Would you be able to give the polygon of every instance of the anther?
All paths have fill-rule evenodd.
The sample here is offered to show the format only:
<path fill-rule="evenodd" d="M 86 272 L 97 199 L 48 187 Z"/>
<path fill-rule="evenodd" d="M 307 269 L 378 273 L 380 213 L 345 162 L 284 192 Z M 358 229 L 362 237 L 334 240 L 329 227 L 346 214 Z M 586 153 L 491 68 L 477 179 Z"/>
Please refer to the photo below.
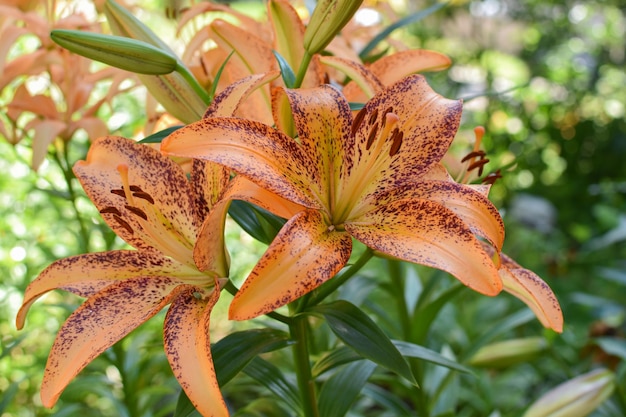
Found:
<path fill-rule="evenodd" d="M 125 208 L 137 216 L 143 218 L 141 219 L 147 220 L 148 218 L 145 212 L 142 210 L 136 207 L 128 205 L 125 205 Z"/>
<path fill-rule="evenodd" d="M 118 216 L 121 216 L 121 212 L 116 208 L 112 206 L 111 207 L 107 207 L 99 211 L 99 213 L 104 214 L 114 214 Z"/>
<path fill-rule="evenodd" d="M 126 194 L 123 188 L 121 189 L 113 189 L 110 191 L 111 193 L 125 198 L 126 196 Z"/>
<path fill-rule="evenodd" d="M 375 124 L 369 134 L 366 144 L 366 150 L 369 150 L 375 139 L 377 135 L 378 131 L 378 124 Z"/>
<path fill-rule="evenodd" d="M 354 119 L 352 124 L 351 131 L 352 136 L 354 136 L 356 132 L 362 123 L 365 117 L 366 112 L 364 106 L 357 114 Z"/>
<path fill-rule="evenodd" d="M 485 151 L 481 150 L 477 150 L 469 153 L 464 157 L 461 160 L 461 162 L 465 162 L 473 158 L 477 157 L 484 158 L 486 155 Z"/>
<path fill-rule="evenodd" d="M 391 137 L 392 141 L 392 143 L 391 147 L 389 151 L 389 156 L 392 157 L 398 153 L 402 144 L 403 136 L 403 132 L 396 128 L 392 133 Z"/>
<path fill-rule="evenodd" d="M 371 125 L 373 125 L 375 121 L 376 122 L 378 115 L 378 109 L 374 109 L 374 110 L 370 116 L 368 123 Z"/>
<path fill-rule="evenodd" d="M 484 168 L 484 165 L 488 163 L 490 159 L 484 158 L 470 164 L 467 170 L 470 171 L 474 170 L 474 169 L 478 168 L 478 176 L 481 176 Z"/>
<path fill-rule="evenodd" d="M 502 178 L 501 172 L 500 168 L 494 172 L 490 173 L 484 178 L 482 179 L 482 183 L 484 184 L 488 184 L 493 185 L 498 179 Z"/>
<path fill-rule="evenodd" d="M 130 233 L 132 234 L 134 233 L 133 229 L 130 225 L 129 223 L 124 220 L 119 216 L 116 214 L 114 214 L 114 218 L 118 223 L 121 226 L 125 229 Z"/>
<path fill-rule="evenodd" d="M 154 200 L 151 196 L 151 195 L 147 193 L 142 191 L 143 192 L 137 192 L 133 193 L 133 196 L 139 198 L 143 199 L 147 201 L 152 204 L 154 204 Z"/>

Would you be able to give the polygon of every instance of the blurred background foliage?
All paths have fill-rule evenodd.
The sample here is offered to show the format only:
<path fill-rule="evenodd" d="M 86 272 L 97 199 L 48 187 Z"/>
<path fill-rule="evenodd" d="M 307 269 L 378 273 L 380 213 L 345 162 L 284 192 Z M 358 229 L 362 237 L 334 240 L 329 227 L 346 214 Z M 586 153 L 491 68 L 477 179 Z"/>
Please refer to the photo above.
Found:
<path fill-rule="evenodd" d="M 617 372 L 617 393 L 593 415 L 620 416 L 626 408 L 626 125 L 626 7 L 621 0 L 521 0 L 454 1 L 424 20 L 392 34 L 409 46 L 436 50 L 450 56 L 454 65 L 446 72 L 427 75 L 436 90 L 445 96 L 465 99 L 464 117 L 456 148 L 461 156 L 471 148 L 473 126 L 484 125 L 487 133 L 482 144 L 490 160 L 486 170 L 501 170 L 502 178 L 493 187 L 491 197 L 502 211 L 507 227 L 506 252 L 524 266 L 538 273 L 555 291 L 563 307 L 566 326 L 562 336 L 543 331 L 518 301 L 505 295 L 490 299 L 465 291 L 448 303 L 433 325 L 425 345 L 465 364 L 481 343 L 515 337 L 543 336 L 547 344 L 533 357 L 495 369 L 474 367 L 474 374 L 454 374 L 435 367 L 425 369 L 432 374 L 433 387 L 423 387 L 433 402 L 433 415 L 478 416 L 518 416 L 531 402 L 556 384 L 602 365 Z M 0 394 L 0 416 L 164 416 L 172 414 L 179 390 L 161 348 L 161 319 L 155 318 L 96 360 L 72 383 L 54 410 L 41 408 L 38 391 L 48 350 L 59 326 L 80 301 L 60 292 L 48 296 L 30 311 L 25 331 L 17 332 L 13 321 L 25 287 L 43 268 L 56 259 L 81 252 L 121 247 L 121 243 L 104 227 L 76 181 L 66 176 L 68 166 L 85 156 L 89 141 L 79 130 L 69 141 L 55 141 L 37 172 L 31 168 L 32 138 L 27 131 L 20 143 L 5 137 L 0 143 Z M 131 81 L 128 90 L 97 110 L 111 132 L 134 137 L 146 122 L 143 110 L 145 93 Z M 381 261 L 364 271 L 357 287 L 346 288 L 341 294 L 364 307 L 380 322 L 393 322 L 393 315 L 375 306 L 386 301 L 389 294 L 379 288 Z M 264 247 L 233 226 L 227 239 L 234 259 L 234 280 L 242 279 Z M 138 1 L 144 22 L 163 29 L 158 34 L 173 33 L 172 11 L 185 6 L 178 1 Z M 243 374 L 224 388 L 243 408 L 254 398 L 262 410 L 266 392 Z M 371 404 L 376 392 L 373 385 L 355 407 L 354 415 L 397 415 Z M 415 293 L 435 272 L 408 266 L 406 294 Z M 4 85 L 0 95 L 0 117 L 6 128 L 8 106 L 22 80 Z M 425 2 L 397 0 L 389 3 L 399 17 L 429 7 Z M 9 60 L 40 45 L 25 35 L 4 57 Z M 232 322 L 215 323 L 215 341 L 232 329 Z M 232 3 L 258 16 L 262 3 Z M 95 89 L 93 101 L 111 86 L 104 82 Z M 441 289 L 452 283 L 444 277 L 440 278 Z M 70 2 L 63 13 L 76 11 Z M 365 5 L 376 9 L 377 3 L 365 1 Z"/>

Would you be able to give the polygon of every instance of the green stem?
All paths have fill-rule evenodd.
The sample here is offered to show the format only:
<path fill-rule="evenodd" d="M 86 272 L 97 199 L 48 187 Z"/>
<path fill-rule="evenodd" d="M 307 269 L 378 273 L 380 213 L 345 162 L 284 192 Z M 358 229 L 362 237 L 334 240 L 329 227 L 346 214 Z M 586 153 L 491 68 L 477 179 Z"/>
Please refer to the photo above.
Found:
<path fill-rule="evenodd" d="M 297 75 L 295 83 L 294 88 L 298 88 L 301 86 L 305 76 L 308 69 L 308 67 L 312 58 L 312 54 L 311 56 L 308 51 L 305 50 Z"/>
<path fill-rule="evenodd" d="M 354 264 L 335 277 L 328 281 L 312 293 L 307 304 L 309 306 L 318 304 L 331 294 L 353 276 L 373 257 L 374 253 L 372 249 L 366 248 L 364 251 Z"/>
<path fill-rule="evenodd" d="M 403 269 L 403 266 L 400 261 L 394 260 L 387 260 L 388 269 L 397 306 L 403 337 L 406 340 L 410 335 L 411 323 L 410 312 L 407 305 L 405 295 L 405 278 Z"/>
<path fill-rule="evenodd" d="M 182 76 L 193 89 L 196 93 L 204 102 L 207 106 L 210 105 L 212 100 L 209 94 L 198 82 L 197 80 L 185 65 L 184 65 L 179 62 L 175 70 L 177 72 Z"/>
<path fill-rule="evenodd" d="M 68 153 L 69 143 L 65 142 L 62 144 L 63 148 L 62 156 L 59 155 L 58 147 L 53 153 L 53 156 L 57 164 L 63 173 L 63 176 L 66 184 L 70 202 L 79 226 L 79 244 L 81 253 L 85 253 L 89 252 L 89 234 L 87 229 L 84 224 L 81 213 L 77 205 L 77 194 L 74 188 L 73 181 L 74 176 L 70 166 Z"/>
<path fill-rule="evenodd" d="M 315 382 L 312 377 L 309 357 L 308 334 L 308 328 L 307 315 L 295 316 L 289 327 L 291 336 L 295 343 L 292 347 L 295 368 L 299 390 L 302 398 L 302 408 L 304 417 L 320 417 L 317 402 Z"/>

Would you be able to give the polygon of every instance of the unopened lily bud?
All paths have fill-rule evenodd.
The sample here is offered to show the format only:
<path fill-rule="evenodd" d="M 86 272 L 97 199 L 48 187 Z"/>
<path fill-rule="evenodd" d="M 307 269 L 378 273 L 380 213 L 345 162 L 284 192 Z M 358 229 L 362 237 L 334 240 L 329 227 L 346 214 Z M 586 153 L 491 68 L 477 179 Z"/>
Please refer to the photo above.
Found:
<path fill-rule="evenodd" d="M 560 385 L 551 390 L 530 406 L 523 417 L 583 417 L 588 415 L 611 395 L 615 387 L 615 375 L 610 371 L 606 369 L 599 369 L 579 376 Z"/>
<path fill-rule="evenodd" d="M 544 338 L 540 337 L 529 337 L 498 342 L 487 345 L 478 350 L 468 362 L 470 365 L 482 367 L 497 368 L 501 368 L 513 365 L 530 360 L 546 349 L 547 344 Z"/>
<path fill-rule="evenodd" d="M 82 31 L 57 29 L 51 32 L 51 37 L 53 41 L 70 51 L 91 59 L 122 69 L 136 73 L 155 75 L 169 74 L 177 69 L 177 61 L 176 57 L 149 44 L 138 40 L 122 37 Z"/>
<path fill-rule="evenodd" d="M 304 49 L 311 55 L 321 52 L 341 30 L 358 10 L 363 0 L 319 0 L 306 29 L 304 36 Z"/>
<path fill-rule="evenodd" d="M 112 0 L 106 0 L 104 10 L 112 32 L 119 36 L 123 36 L 143 41 L 171 54 L 176 58 L 178 63 L 177 72 L 155 76 L 140 75 L 139 77 L 142 83 L 156 100 L 173 116 L 185 123 L 191 123 L 200 119 L 209 103 L 210 99 L 193 78 L 184 64 L 164 42 L 150 29 L 125 8 Z"/>

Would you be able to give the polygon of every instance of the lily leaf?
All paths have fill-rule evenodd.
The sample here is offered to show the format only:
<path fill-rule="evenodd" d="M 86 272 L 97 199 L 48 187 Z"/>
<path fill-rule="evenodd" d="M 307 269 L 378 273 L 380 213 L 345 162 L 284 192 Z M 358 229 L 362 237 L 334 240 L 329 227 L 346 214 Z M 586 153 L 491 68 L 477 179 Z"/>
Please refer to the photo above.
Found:
<path fill-rule="evenodd" d="M 380 33 L 370 40 L 370 42 L 363 48 L 359 54 L 362 61 L 367 61 L 369 53 L 382 41 L 388 37 L 393 31 L 402 27 L 419 21 L 442 8 L 447 5 L 447 2 L 436 2 L 433 6 L 405 17 L 395 22 L 384 29 Z"/>
<path fill-rule="evenodd" d="M 325 382 L 321 389 L 319 397 L 319 409 L 320 415 L 327 417 L 342 417 L 346 414 L 353 403 L 376 368 L 376 364 L 366 360 L 362 360 L 348 365 L 335 374 Z"/>
<path fill-rule="evenodd" d="M 272 51 L 275 56 L 279 66 L 283 80 L 287 88 L 292 88 L 295 86 L 296 78 L 295 74 L 293 70 L 285 58 L 281 54 L 274 50 Z"/>
<path fill-rule="evenodd" d="M 418 343 L 424 342 L 432 323 L 445 305 L 465 288 L 463 285 L 455 285 L 442 293 L 438 297 L 424 305 L 420 303 L 416 309 L 413 315 L 414 322 L 417 323 L 413 330 L 412 340 L 418 341 Z"/>
<path fill-rule="evenodd" d="M 437 352 L 419 345 L 403 341 L 395 340 L 390 340 L 404 357 L 415 358 L 454 370 L 465 373 L 471 373 L 470 369 L 442 355 Z M 312 374 L 316 377 L 324 373 L 341 365 L 359 360 L 363 357 L 360 356 L 350 348 L 344 346 L 336 349 L 323 356 L 316 362 L 312 368 Z"/>
<path fill-rule="evenodd" d="M 236 51 L 232 50 L 234 51 L 231 51 L 218 70 L 215 76 L 209 92 L 209 96 L 212 102 L 215 95 L 218 84 L 226 65 L 234 53 Z"/>
<path fill-rule="evenodd" d="M 173 132 L 184 126 L 182 125 L 176 125 L 162 130 L 154 133 L 146 137 L 139 141 L 139 143 L 160 143 L 166 137 Z"/>
<path fill-rule="evenodd" d="M 223 338 L 212 347 L 213 358 L 218 381 L 221 387 L 229 381 L 240 371 L 246 367 L 258 354 L 279 349 L 289 344 L 289 338 L 286 333 L 278 330 L 269 329 L 254 329 L 243 331 L 233 333 Z"/>
<path fill-rule="evenodd" d="M 242 229 L 254 238 L 263 243 L 270 244 L 278 232 L 284 224 L 285 220 L 257 206 L 241 200 L 233 200 L 229 209 L 229 214 L 238 224 Z"/>
<path fill-rule="evenodd" d="M 323 316 L 336 336 L 361 356 L 398 374 L 413 384 L 417 385 L 408 363 L 397 348 L 375 322 L 370 319 L 362 310 L 347 301 L 339 300 L 331 303 L 314 306 L 308 312 L 315 315 Z"/>
<path fill-rule="evenodd" d="M 281 399 L 297 414 L 302 408 L 299 394 L 293 384 L 288 381 L 277 367 L 266 360 L 256 357 L 248 365 L 244 370 L 246 374 L 274 393 L 276 397 Z"/>

